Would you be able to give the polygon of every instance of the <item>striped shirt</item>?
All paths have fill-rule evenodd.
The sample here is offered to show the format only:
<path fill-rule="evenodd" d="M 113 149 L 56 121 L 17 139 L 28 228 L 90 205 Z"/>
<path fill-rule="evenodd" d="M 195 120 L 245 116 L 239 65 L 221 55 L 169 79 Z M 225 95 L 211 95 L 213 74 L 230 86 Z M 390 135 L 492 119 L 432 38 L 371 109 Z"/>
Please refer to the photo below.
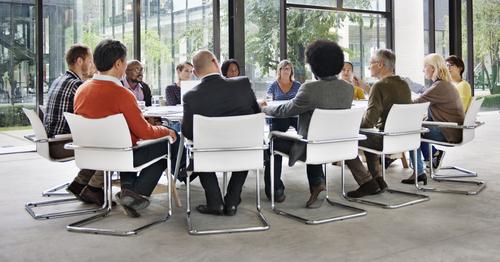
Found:
<path fill-rule="evenodd" d="M 64 112 L 68 112 L 73 113 L 73 107 L 75 94 L 77 89 L 83 82 L 77 74 L 69 70 L 54 80 L 49 89 L 47 106 L 44 118 L 44 124 L 48 137 L 52 137 L 59 134 L 70 134 L 70 129 L 63 115 Z"/>

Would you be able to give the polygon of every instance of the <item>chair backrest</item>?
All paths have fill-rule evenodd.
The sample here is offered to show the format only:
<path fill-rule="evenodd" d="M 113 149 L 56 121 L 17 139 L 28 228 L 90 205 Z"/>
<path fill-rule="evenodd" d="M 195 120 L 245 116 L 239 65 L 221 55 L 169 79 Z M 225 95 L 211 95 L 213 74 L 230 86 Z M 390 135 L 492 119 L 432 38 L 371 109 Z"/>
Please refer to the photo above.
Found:
<path fill-rule="evenodd" d="M 35 135 L 35 140 L 37 140 L 40 142 L 36 142 L 37 153 L 41 156 L 47 159 L 52 161 L 53 160 L 50 156 L 49 149 L 48 137 L 44 126 L 42 122 L 38 116 L 35 111 L 29 109 L 23 108 L 22 109 L 23 111 L 27 117 L 32 127 L 33 131 Z"/>
<path fill-rule="evenodd" d="M 307 145 L 306 164 L 318 164 L 329 163 L 344 160 L 354 159 L 358 154 L 358 142 L 357 138 L 359 134 L 360 125 L 364 110 L 362 107 L 342 110 L 331 110 L 315 109 L 312 116 L 309 126 L 307 140 L 321 143 L 310 143 Z M 325 143 L 320 142 L 330 140 L 351 140 L 348 141 Z"/>
<path fill-rule="evenodd" d="M 194 115 L 193 122 L 193 143 L 194 171 L 201 172 L 214 172 L 218 171 L 222 172 L 241 171 L 263 168 L 263 149 L 265 117 L 263 113 L 258 114 L 224 117 L 207 117 L 199 115 Z M 195 152 L 204 149 L 223 149 L 221 150 L 206 152 Z M 255 148 L 252 150 L 235 150 L 239 148 Z"/>
<path fill-rule="evenodd" d="M 181 104 L 183 104 L 183 99 L 182 99 L 185 93 L 186 93 L 192 89 L 199 84 L 200 84 L 201 81 L 199 80 L 187 80 L 185 81 L 181 81 L 180 85 L 181 87 Z"/>
<path fill-rule="evenodd" d="M 426 103 L 412 104 L 395 104 L 392 106 L 385 123 L 384 132 L 392 134 L 400 134 L 398 135 L 385 135 L 383 141 L 383 152 L 386 154 L 390 154 L 403 152 L 416 149 L 420 146 L 421 135 L 419 132 L 422 128 L 422 123 L 430 103 Z"/>
<path fill-rule="evenodd" d="M 131 149 L 132 143 L 129 128 L 123 114 L 118 114 L 98 119 L 92 119 L 66 112 L 64 115 L 71 130 L 74 145 L 79 147 L 75 149 L 75 161 L 78 167 L 82 169 L 86 169 L 112 171 L 135 171 L 133 164 L 133 153 Z"/>
<path fill-rule="evenodd" d="M 484 97 L 478 97 L 474 96 L 472 98 L 468 108 L 465 115 L 463 126 L 474 126 L 478 112 L 479 112 L 482 104 L 484 100 Z M 463 132 L 462 144 L 470 141 L 474 138 L 475 134 L 475 129 L 473 128 L 465 128 L 464 127 Z"/>

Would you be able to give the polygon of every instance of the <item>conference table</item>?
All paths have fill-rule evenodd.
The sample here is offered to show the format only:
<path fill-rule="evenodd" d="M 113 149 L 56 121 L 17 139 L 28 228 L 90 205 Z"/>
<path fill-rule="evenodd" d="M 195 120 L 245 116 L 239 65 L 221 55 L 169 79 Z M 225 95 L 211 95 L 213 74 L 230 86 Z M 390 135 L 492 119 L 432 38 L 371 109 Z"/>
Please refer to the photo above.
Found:
<path fill-rule="evenodd" d="M 180 122 L 183 117 L 183 105 L 176 105 L 174 106 L 156 106 L 148 107 L 143 110 L 143 115 L 147 118 L 160 118 L 165 119 L 169 121 L 176 122 Z M 176 180 L 178 176 L 180 163 L 181 159 L 184 149 L 184 137 L 181 132 L 179 139 L 180 139 L 179 144 L 174 173 L 174 185 Z M 351 108 L 366 108 L 369 100 L 354 100 Z M 278 106 L 288 102 L 288 100 L 281 101 L 265 101 L 270 106 Z M 177 207 L 181 207 L 180 199 L 178 198 L 177 193 L 174 186 L 174 192 L 173 192 Z M 274 118 L 269 116 L 265 116 L 268 118 Z"/>

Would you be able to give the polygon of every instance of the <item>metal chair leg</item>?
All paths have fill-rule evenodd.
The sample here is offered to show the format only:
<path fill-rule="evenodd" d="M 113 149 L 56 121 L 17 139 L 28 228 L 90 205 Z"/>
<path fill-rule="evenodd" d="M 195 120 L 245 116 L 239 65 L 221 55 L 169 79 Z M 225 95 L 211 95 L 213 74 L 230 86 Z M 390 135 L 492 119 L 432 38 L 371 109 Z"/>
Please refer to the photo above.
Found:
<path fill-rule="evenodd" d="M 66 183 L 59 185 L 55 186 L 43 191 L 42 194 L 42 196 L 46 197 L 55 196 L 67 196 L 71 194 L 66 191 L 59 191 L 63 189 L 65 190 L 70 183 Z"/>
<path fill-rule="evenodd" d="M 407 206 L 427 201 L 430 199 L 429 196 L 403 191 L 387 188 L 384 194 L 389 193 L 394 194 L 398 194 L 415 197 L 415 199 L 401 203 L 397 204 L 384 203 L 379 201 L 371 200 L 360 198 L 352 198 L 348 197 L 345 191 L 343 195 L 347 200 L 360 203 L 372 205 L 380 207 L 389 209 L 393 209 Z M 382 169 L 382 176 L 385 180 L 385 168 L 383 168 L 385 165 L 385 155 L 381 153 Z M 414 165 L 414 169 L 416 169 L 416 159 Z M 417 180 L 417 176 L 415 176 L 416 182 Z"/>
<path fill-rule="evenodd" d="M 111 172 L 107 171 L 106 170 L 104 178 L 104 185 L 106 197 L 104 206 L 106 207 L 106 211 L 102 213 L 73 223 L 67 226 L 67 230 L 71 232 L 86 233 L 109 235 L 118 236 L 128 236 L 137 234 L 143 230 L 148 228 L 154 225 L 167 221 L 171 217 L 172 213 L 171 184 L 172 186 L 171 176 L 167 175 L 168 182 L 168 207 L 167 214 L 163 217 L 152 222 L 134 229 L 130 230 L 123 231 L 111 229 L 104 229 L 88 227 L 84 227 L 84 226 L 104 218 L 110 213 L 111 209 L 112 193 L 111 176 Z M 168 149 L 167 174 L 171 174 L 170 173 L 171 168 L 170 155 L 170 143 Z"/>
<path fill-rule="evenodd" d="M 346 215 L 335 216 L 326 218 L 318 219 L 310 219 L 302 217 L 298 215 L 293 214 L 292 212 L 288 212 L 281 209 L 276 208 L 274 201 L 274 155 L 272 151 L 271 152 L 271 200 L 271 205 L 272 209 L 276 214 L 284 216 L 304 223 L 310 225 L 316 225 L 331 222 L 349 219 L 358 217 L 366 215 L 367 213 L 365 210 L 350 206 L 337 202 L 332 201 L 329 196 L 329 189 L 327 176 L 326 171 L 326 166 L 327 165 L 323 164 L 323 168 L 325 173 L 326 197 L 326 201 L 330 206 L 334 206 L 342 208 L 353 212 L 353 213 Z M 341 161 L 341 178 L 343 182 L 344 176 L 345 161 Z M 273 151 L 272 143 L 271 144 L 271 149 Z"/>
<path fill-rule="evenodd" d="M 445 193 L 449 193 L 469 195 L 476 195 L 480 193 L 486 186 L 486 182 L 479 180 L 465 180 L 453 179 L 453 177 L 461 177 L 459 176 L 438 176 L 434 173 L 434 169 L 431 163 L 430 168 L 430 178 L 435 181 L 440 182 L 447 182 L 463 184 L 468 185 L 466 184 L 470 184 L 478 186 L 472 190 L 464 190 L 444 188 L 420 186 L 417 182 L 415 184 L 416 188 L 423 191 L 440 192 Z M 432 150 L 432 144 L 429 143 L 429 150 Z M 431 152 L 433 151 L 428 151 Z M 477 173 L 476 174 L 477 177 Z"/>
<path fill-rule="evenodd" d="M 269 230 L 270 226 L 266 218 L 261 211 L 260 198 L 260 175 L 259 170 L 256 170 L 256 213 L 259 218 L 262 225 L 258 226 L 246 227 L 241 228 L 221 229 L 213 229 L 203 230 L 195 228 L 191 220 L 190 197 L 190 183 L 187 183 L 187 210 L 186 210 L 188 229 L 188 233 L 192 235 L 205 235 L 214 234 L 235 233 L 252 232 Z"/>

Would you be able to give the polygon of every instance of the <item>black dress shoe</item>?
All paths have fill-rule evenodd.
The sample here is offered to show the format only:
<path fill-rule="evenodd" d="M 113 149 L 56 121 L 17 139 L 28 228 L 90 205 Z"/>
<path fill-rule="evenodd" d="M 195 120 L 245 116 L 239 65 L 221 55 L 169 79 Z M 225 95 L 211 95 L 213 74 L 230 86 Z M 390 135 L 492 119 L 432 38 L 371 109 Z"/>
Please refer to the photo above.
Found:
<path fill-rule="evenodd" d="M 312 187 L 311 190 L 311 194 L 309 199 L 306 203 L 306 207 L 309 208 L 319 208 L 325 198 L 320 198 L 318 197 L 320 193 L 326 190 L 326 187 L 324 183 L 322 183 L 320 184 Z"/>
<path fill-rule="evenodd" d="M 286 198 L 286 195 L 284 193 L 284 189 L 276 189 L 274 193 L 275 202 L 280 203 L 284 202 Z M 265 191 L 266 196 L 269 201 L 271 201 L 271 193 L 267 191 Z"/>
<path fill-rule="evenodd" d="M 93 187 L 89 185 L 86 185 L 79 195 L 82 201 L 87 203 L 94 204 L 101 206 L 104 204 L 104 192 L 102 188 Z"/>
<path fill-rule="evenodd" d="M 415 179 L 414 175 L 413 175 L 409 177 L 409 178 L 401 180 L 401 183 L 406 184 L 413 184 L 415 183 Z M 421 173 L 423 174 L 418 175 L 417 180 L 419 182 L 423 182 L 424 185 L 427 185 L 427 177 L 425 173 Z"/>
<path fill-rule="evenodd" d="M 347 196 L 351 198 L 359 198 L 367 195 L 371 195 L 380 193 L 380 188 L 378 184 L 375 179 L 373 179 L 361 185 L 358 189 L 353 191 L 347 192 Z"/>
<path fill-rule="evenodd" d="M 379 186 L 381 192 L 385 192 L 388 187 L 387 183 L 386 183 L 382 177 L 383 176 L 378 176 L 380 177 L 376 177 L 375 179 Z"/>
<path fill-rule="evenodd" d="M 140 213 L 139 213 L 133 208 L 128 206 L 122 205 L 122 207 L 125 212 L 127 216 L 134 218 L 140 217 Z M 121 192 L 119 192 L 115 194 L 115 198 L 119 201 L 121 196 Z M 114 203 L 114 201 L 111 202 Z M 116 203 L 115 204 L 116 206 Z"/>
<path fill-rule="evenodd" d="M 210 208 L 206 205 L 198 205 L 196 208 L 197 211 L 203 214 L 221 215 L 225 214 L 224 213 L 224 207 L 225 206 L 221 205 L 217 208 L 213 209 L 214 208 Z"/>
<path fill-rule="evenodd" d="M 227 216 L 234 216 L 236 214 L 237 210 L 237 206 L 233 205 L 229 206 L 225 206 L 224 209 L 224 214 Z"/>

